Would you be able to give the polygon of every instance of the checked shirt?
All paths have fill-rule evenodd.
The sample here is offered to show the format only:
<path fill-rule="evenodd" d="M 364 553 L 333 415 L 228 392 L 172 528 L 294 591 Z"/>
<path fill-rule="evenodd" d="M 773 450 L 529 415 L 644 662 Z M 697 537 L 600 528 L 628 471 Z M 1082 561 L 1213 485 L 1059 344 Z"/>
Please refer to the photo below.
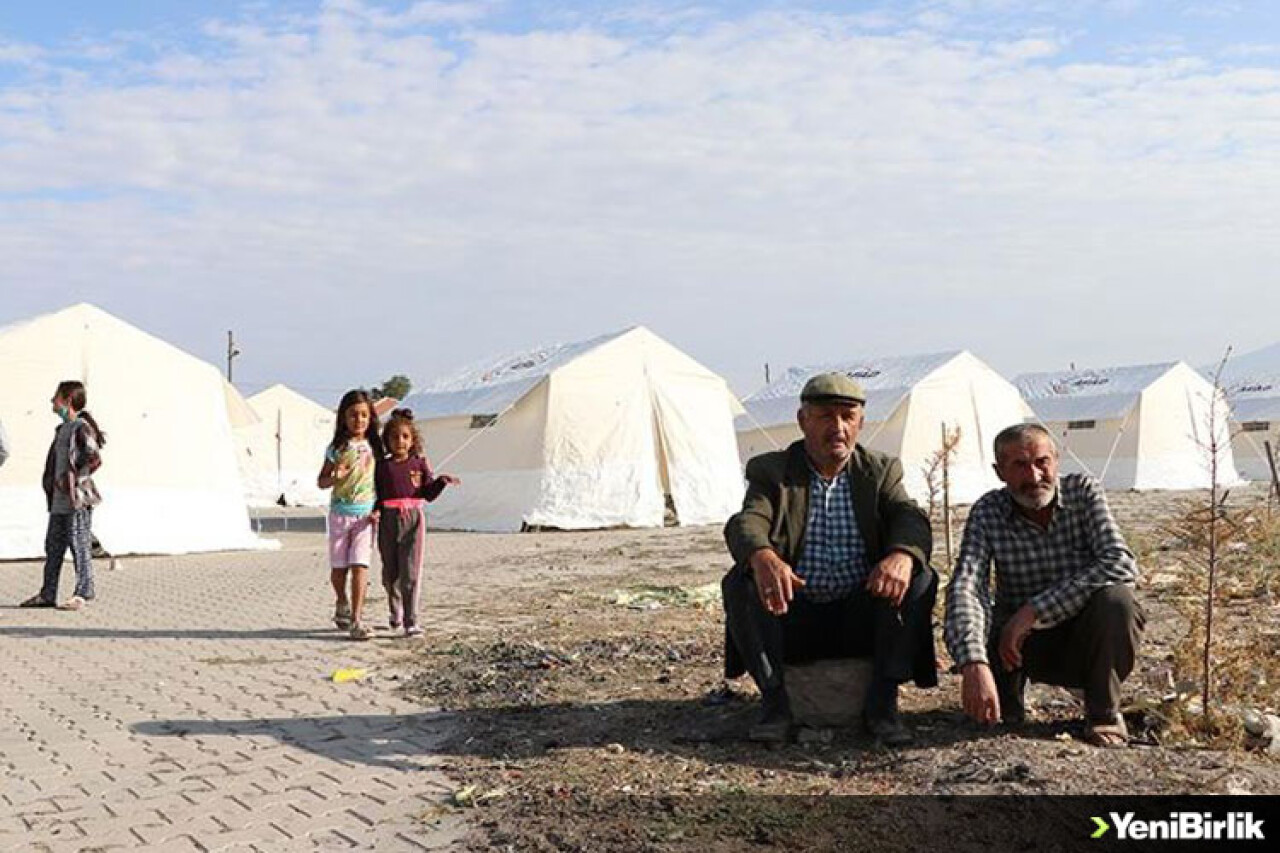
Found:
<path fill-rule="evenodd" d="M 828 602 L 849 596 L 862 586 L 869 574 L 865 546 L 856 522 L 847 465 L 832 481 L 824 480 L 818 472 L 810 466 L 809 506 L 802 553 L 795 572 L 807 581 L 800 591 L 809 601 Z"/>
<path fill-rule="evenodd" d="M 1057 625 L 1080 613 L 1096 590 L 1109 585 L 1135 583 L 1138 567 L 1108 507 L 1102 488 L 1095 480 L 1079 473 L 1060 477 L 1052 517 L 1045 530 L 1018 513 L 1012 498 L 1005 488 L 989 492 L 975 503 L 967 522 L 953 578 L 947 590 L 945 640 L 952 658 L 961 666 L 971 662 L 987 662 L 987 638 L 993 622 L 1000 625 L 1028 601 L 1036 612 L 1038 629 Z M 994 565 L 996 591 L 994 605 L 990 594 L 989 576 Z"/>

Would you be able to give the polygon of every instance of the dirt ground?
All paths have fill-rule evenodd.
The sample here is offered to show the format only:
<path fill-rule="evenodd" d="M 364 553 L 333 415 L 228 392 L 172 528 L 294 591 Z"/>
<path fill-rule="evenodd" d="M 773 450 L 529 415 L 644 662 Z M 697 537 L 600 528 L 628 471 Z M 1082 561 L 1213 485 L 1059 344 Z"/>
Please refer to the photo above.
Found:
<path fill-rule="evenodd" d="M 425 642 L 405 655 L 402 689 L 426 705 L 441 707 L 456 720 L 458 734 L 445 747 L 457 791 L 444 809 L 469 809 L 477 828 L 469 840 L 472 849 L 571 851 L 837 849 L 852 816 L 846 807 L 843 821 L 815 819 L 850 798 L 830 795 L 1123 794 L 1280 793 L 1280 764 L 1254 751 L 1208 748 L 1170 722 L 1187 701 L 1168 698 L 1189 685 L 1175 685 L 1174 645 L 1186 632 L 1186 589 L 1178 574 L 1195 571 L 1185 543 L 1169 537 L 1165 524 L 1204 496 L 1113 494 L 1112 505 L 1143 564 L 1139 594 L 1150 620 L 1138 670 L 1126 685 L 1133 748 L 1101 751 L 1080 742 L 1079 703 L 1066 691 L 1036 684 L 1029 692 L 1031 722 L 1019 732 L 977 729 L 959 713 L 959 676 L 944 674 L 937 690 L 903 689 L 902 708 L 918 739 L 909 749 L 885 750 L 854 730 L 805 730 L 796 743 L 771 749 L 744 740 L 757 708 L 749 678 L 726 684 L 722 676 L 723 619 L 717 585 L 729 562 L 718 528 L 510 535 L 434 534 L 429 544 Z M 1219 637 L 1262 627 L 1273 657 L 1280 651 L 1280 600 L 1269 594 L 1233 597 L 1219 607 Z M 875 823 L 892 836 L 893 821 Z"/>

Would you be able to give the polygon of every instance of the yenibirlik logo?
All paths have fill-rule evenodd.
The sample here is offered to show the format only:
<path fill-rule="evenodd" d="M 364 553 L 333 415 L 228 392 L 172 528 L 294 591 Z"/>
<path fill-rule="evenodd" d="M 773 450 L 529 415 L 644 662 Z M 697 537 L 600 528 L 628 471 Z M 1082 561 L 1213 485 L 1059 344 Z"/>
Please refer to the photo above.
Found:
<path fill-rule="evenodd" d="M 1124 813 L 1110 812 L 1111 824 L 1097 816 L 1091 817 L 1097 827 L 1090 838 L 1102 838 L 1114 827 L 1116 839 L 1122 840 L 1264 840 L 1263 820 L 1255 818 L 1248 812 L 1232 812 L 1222 819 L 1215 819 L 1210 812 L 1172 812 L 1165 820 L 1148 820 L 1137 818 L 1133 812 Z"/>

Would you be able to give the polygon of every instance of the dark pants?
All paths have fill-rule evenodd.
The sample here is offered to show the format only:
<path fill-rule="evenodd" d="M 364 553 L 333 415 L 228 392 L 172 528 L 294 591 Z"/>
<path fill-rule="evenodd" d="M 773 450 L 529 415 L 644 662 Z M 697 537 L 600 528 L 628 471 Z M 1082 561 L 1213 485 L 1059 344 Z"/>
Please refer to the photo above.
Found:
<path fill-rule="evenodd" d="M 1087 717 L 1092 721 L 1113 720 L 1120 708 L 1121 683 L 1132 671 L 1145 623 L 1145 615 L 1128 586 L 1113 585 L 1098 589 L 1080 613 L 1065 622 L 1048 629 L 1033 631 L 1024 641 L 1021 670 L 1005 671 L 999 657 L 999 641 L 1003 623 L 993 625 L 988 644 L 988 654 L 998 687 L 1002 708 L 1021 707 L 1021 693 L 1027 680 L 1084 690 Z"/>
<path fill-rule="evenodd" d="M 95 594 L 92 561 L 91 509 L 81 509 L 66 513 L 50 513 L 45 542 L 46 555 L 41 596 L 46 602 L 56 602 L 61 571 L 66 551 L 71 550 L 75 571 L 76 582 L 74 594 L 86 600 L 92 600 Z"/>
<path fill-rule="evenodd" d="M 425 511 L 421 506 L 400 508 L 386 507 L 382 512 L 378 532 L 378 543 L 382 565 L 382 581 L 387 594 L 390 624 L 394 627 L 401 625 L 407 629 L 417 626 L 422 571 L 425 548 L 426 520 Z"/>
<path fill-rule="evenodd" d="M 722 579 L 722 595 L 726 613 L 726 676 L 734 677 L 748 671 L 762 692 L 783 686 L 783 664 L 797 664 L 826 659 L 869 657 L 873 659 L 873 681 L 898 683 L 914 679 L 917 685 L 928 688 L 937 684 L 931 617 L 938 586 L 938 574 L 931 568 L 915 572 L 900 608 L 860 590 L 847 598 L 827 603 L 808 602 L 801 593 L 793 599 L 786 614 L 777 617 L 764 609 L 749 571 L 736 567 Z"/>

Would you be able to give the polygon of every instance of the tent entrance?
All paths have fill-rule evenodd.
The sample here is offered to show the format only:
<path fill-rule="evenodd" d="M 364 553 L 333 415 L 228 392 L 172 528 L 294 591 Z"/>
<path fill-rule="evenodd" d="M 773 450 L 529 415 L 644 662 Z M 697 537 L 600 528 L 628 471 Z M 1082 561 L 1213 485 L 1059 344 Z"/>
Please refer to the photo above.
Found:
<path fill-rule="evenodd" d="M 663 527 L 679 526 L 680 521 L 672 492 L 667 442 L 665 438 L 659 413 L 660 409 L 656 395 L 651 394 L 651 401 L 653 441 L 655 460 L 659 474 L 659 479 L 664 501 Z"/>

